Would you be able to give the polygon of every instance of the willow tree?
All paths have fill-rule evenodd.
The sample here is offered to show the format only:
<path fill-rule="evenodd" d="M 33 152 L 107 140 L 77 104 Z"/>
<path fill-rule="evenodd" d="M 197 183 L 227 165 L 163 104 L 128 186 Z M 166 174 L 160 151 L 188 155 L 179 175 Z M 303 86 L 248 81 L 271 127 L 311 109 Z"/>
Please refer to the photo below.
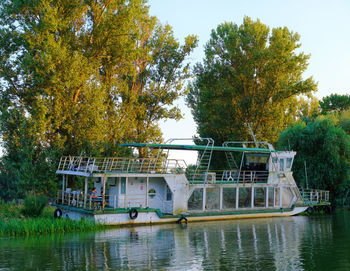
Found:
<path fill-rule="evenodd" d="M 270 31 L 269 27 L 258 21 L 252 21 L 249 17 L 245 17 L 242 25 L 227 23 L 221 24 L 211 33 L 211 37 L 205 47 L 205 57 L 202 63 L 197 64 L 195 68 L 195 78 L 187 98 L 188 104 L 191 108 L 199 135 L 203 137 L 212 137 L 219 144 L 227 140 L 249 140 L 249 131 L 244 127 L 244 123 L 253 123 L 252 127 L 259 140 L 265 140 L 276 142 L 279 134 L 287 124 L 294 121 L 297 107 L 297 96 L 301 94 L 307 95 L 316 89 L 316 85 L 312 78 L 303 79 L 303 72 L 307 69 L 309 56 L 297 50 L 301 46 L 299 42 L 299 35 L 283 27 L 274 28 Z"/>
<path fill-rule="evenodd" d="M 350 204 L 350 179 L 349 170 L 350 148 L 350 137 L 342 128 L 335 125 L 332 120 L 325 118 L 317 118 L 315 121 L 302 122 L 292 126 L 281 133 L 278 142 L 278 149 L 291 149 L 297 152 L 293 164 L 293 171 L 297 183 L 300 187 L 316 189 L 323 189 L 331 191 L 331 200 L 338 205 Z M 307 175 L 304 174 L 307 170 Z"/>
<path fill-rule="evenodd" d="M 5 156 L 2 160 L 3 171 L 18 173 L 17 180 L 28 182 L 32 188 L 36 178 L 30 172 L 24 173 L 20 170 L 21 160 L 24 156 L 30 164 L 41 172 L 37 162 L 43 161 L 49 164 L 61 154 L 101 154 L 116 155 L 118 143 L 133 140 L 141 133 L 146 134 L 145 140 L 161 140 L 157 121 L 166 118 L 176 118 L 180 116 L 177 109 L 170 107 L 174 100 L 183 94 L 182 83 L 189 75 L 183 62 L 196 44 L 196 38 L 192 36 L 186 37 L 184 46 L 176 41 L 169 26 L 162 26 L 156 19 L 148 14 L 148 7 L 144 0 L 86 0 L 51 0 L 23 1 L 5 0 L 0 3 L 0 51 L 1 117 L 0 126 Z M 44 177 L 37 173 L 43 184 L 54 177 L 53 170 L 47 170 L 52 175 Z M 140 123 L 144 124 L 140 133 Z"/>
<path fill-rule="evenodd" d="M 320 102 L 321 113 L 323 114 L 332 113 L 341 113 L 345 111 L 350 109 L 350 96 L 348 93 L 347 95 L 331 94 L 331 95 L 323 97 L 321 101 Z"/>

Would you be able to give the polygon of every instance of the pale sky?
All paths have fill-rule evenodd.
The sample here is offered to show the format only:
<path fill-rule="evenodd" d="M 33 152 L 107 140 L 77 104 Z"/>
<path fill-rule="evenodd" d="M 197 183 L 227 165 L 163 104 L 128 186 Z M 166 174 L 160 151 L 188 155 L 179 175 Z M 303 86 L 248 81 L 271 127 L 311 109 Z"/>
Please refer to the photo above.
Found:
<path fill-rule="evenodd" d="M 226 21 L 241 24 L 244 16 L 248 16 L 255 20 L 258 18 L 265 24 L 271 27 L 285 26 L 300 35 L 301 51 L 311 55 L 308 69 L 304 77 L 312 76 L 318 84 L 318 91 L 314 96 L 321 98 L 332 93 L 349 94 L 350 90 L 348 83 L 350 59 L 350 1 L 302 0 L 287 1 L 275 0 L 244 0 L 239 1 L 231 0 L 149 0 L 150 13 L 158 18 L 163 24 L 167 23 L 173 27 L 174 34 L 182 43 L 185 36 L 192 34 L 199 35 L 199 45 L 191 56 L 189 61 L 193 64 L 202 61 L 204 54 L 203 46 L 209 39 L 211 30 L 217 27 L 217 25 Z M 171 120 L 161 123 L 164 139 L 176 137 L 192 137 L 196 132 L 196 126 L 189 110 L 182 99 L 178 102 L 185 118 L 177 122 Z"/>

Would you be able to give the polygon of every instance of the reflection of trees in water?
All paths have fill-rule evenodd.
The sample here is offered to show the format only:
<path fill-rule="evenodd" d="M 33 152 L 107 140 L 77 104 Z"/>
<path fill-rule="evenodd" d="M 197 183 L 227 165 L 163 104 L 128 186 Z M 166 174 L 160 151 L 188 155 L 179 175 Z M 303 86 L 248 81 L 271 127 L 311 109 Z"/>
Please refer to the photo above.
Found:
<path fill-rule="evenodd" d="M 314 221 L 307 226 L 304 233 L 304 237 L 302 241 L 301 256 L 304 260 L 304 266 L 305 270 L 350 270 L 350 212 L 343 212 L 336 215 L 330 216 L 333 219 L 325 220 L 317 216 L 310 218 Z"/>
<path fill-rule="evenodd" d="M 28 269 L 75 270 L 84 270 L 113 269 L 117 270 L 138 269 L 182 269 L 201 269 L 242 270 L 246 269 L 261 270 L 290 270 L 315 269 L 315 258 L 323 258 L 316 252 L 321 242 L 332 242 L 334 236 L 332 220 L 323 218 L 317 219 L 305 217 L 284 218 L 245 220 L 238 220 L 223 222 L 191 223 L 184 227 L 177 225 L 166 225 L 116 229 L 96 233 L 41 237 L 26 239 L 10 239 L 0 240 L 0 263 L 2 267 L 10 266 L 19 269 L 24 266 Z"/>

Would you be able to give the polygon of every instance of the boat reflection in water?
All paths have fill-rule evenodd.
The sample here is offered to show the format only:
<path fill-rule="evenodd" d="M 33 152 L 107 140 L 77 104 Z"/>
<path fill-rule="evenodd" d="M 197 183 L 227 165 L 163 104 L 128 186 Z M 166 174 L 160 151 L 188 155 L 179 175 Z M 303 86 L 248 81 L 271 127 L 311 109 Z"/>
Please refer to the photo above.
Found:
<path fill-rule="evenodd" d="M 32 238 L 6 238 L 0 239 L 0 267 L 19 271 L 25 268 L 36 270 L 204 270 L 330 270 L 337 267 L 350 268 L 349 251 L 344 246 L 349 236 L 345 228 L 340 225 L 345 225 L 349 217 L 341 217 L 337 216 L 309 217 L 300 216 L 281 218 L 252 219 L 228 221 L 192 223 L 185 225 L 172 224 L 107 230 L 103 232 L 44 236 Z"/>
<path fill-rule="evenodd" d="M 112 230 L 95 234 L 95 242 L 79 247 L 71 254 L 72 258 L 69 262 L 76 263 L 83 254 L 87 260 L 86 266 L 98 268 L 121 268 L 126 269 L 143 268 L 147 269 L 166 268 L 182 270 L 214 269 L 223 268 L 234 269 L 297 270 L 303 270 L 303 262 L 301 257 L 303 237 L 308 232 L 309 222 L 308 217 L 292 217 L 283 219 L 244 220 L 238 221 L 200 223 L 194 223 L 187 225 L 166 225 L 147 227 L 128 228 Z M 318 231 L 326 231 L 331 235 L 330 225 L 319 225 L 318 229 L 312 229 Z M 69 269 L 77 266 L 65 266 Z"/>

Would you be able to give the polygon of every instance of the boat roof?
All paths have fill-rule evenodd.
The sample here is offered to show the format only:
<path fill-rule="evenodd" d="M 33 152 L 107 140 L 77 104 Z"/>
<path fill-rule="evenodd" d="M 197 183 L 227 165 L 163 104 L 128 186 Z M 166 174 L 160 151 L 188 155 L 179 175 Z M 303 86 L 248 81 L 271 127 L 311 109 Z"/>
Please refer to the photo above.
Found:
<path fill-rule="evenodd" d="M 205 150 L 221 151 L 232 152 L 249 152 L 270 153 L 275 151 L 273 150 L 261 148 L 255 148 L 233 147 L 216 146 L 196 145 L 189 145 L 169 144 L 165 144 L 143 143 L 122 143 L 124 144 L 120 144 L 120 146 L 133 147 L 144 147 L 156 149 L 182 150 L 202 151 Z"/>

